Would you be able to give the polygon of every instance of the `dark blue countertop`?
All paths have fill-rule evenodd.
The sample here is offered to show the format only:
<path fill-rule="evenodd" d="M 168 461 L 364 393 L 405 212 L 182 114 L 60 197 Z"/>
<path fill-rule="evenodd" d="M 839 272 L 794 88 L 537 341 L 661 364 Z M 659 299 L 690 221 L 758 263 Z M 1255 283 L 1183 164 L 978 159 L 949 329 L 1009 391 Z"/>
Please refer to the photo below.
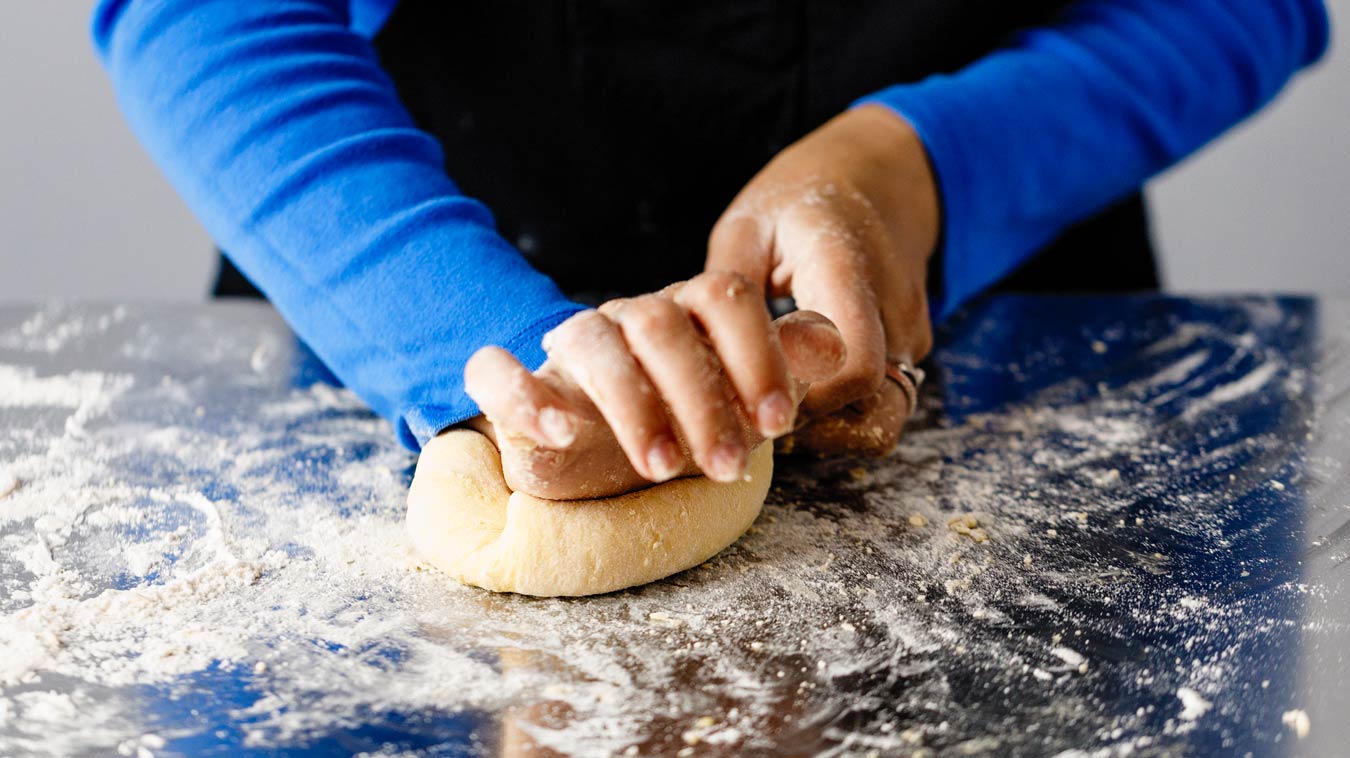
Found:
<path fill-rule="evenodd" d="M 1291 298 L 997 298 L 978 306 L 941 333 L 919 412 L 898 449 L 886 459 L 822 462 L 780 457 L 765 513 L 744 539 L 706 565 L 643 588 L 587 599 L 530 599 L 459 587 L 420 562 L 403 536 L 401 516 L 414 457 L 315 361 L 266 306 L 0 306 L 0 494 L 0 551 L 0 755 L 974 755 L 1327 755 L 1342 752 L 1350 731 L 1349 477 L 1350 302 Z"/>

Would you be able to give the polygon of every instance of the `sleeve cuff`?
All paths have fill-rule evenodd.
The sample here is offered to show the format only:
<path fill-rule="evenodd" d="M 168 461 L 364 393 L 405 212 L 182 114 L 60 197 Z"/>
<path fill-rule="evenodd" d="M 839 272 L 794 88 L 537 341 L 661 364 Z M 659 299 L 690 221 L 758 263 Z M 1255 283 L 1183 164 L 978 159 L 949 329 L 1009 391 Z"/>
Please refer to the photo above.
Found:
<path fill-rule="evenodd" d="M 425 443 L 450 427 L 479 414 L 479 409 L 463 390 L 462 377 L 454 377 L 454 390 L 444 403 L 414 402 L 400 415 L 397 430 L 400 439 L 404 445 L 418 452 Z M 513 355 L 532 371 L 540 367 L 546 358 L 542 345 L 542 337 L 576 313 L 586 309 L 582 305 L 555 312 L 537 321 L 501 346 Z"/>

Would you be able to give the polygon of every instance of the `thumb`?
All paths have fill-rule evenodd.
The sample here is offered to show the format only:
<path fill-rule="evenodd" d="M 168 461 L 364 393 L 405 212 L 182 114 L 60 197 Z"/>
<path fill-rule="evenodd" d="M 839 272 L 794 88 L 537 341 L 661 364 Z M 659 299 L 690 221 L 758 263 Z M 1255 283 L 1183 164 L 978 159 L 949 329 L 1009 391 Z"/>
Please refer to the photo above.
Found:
<path fill-rule="evenodd" d="M 796 381 L 807 383 L 824 381 L 836 375 L 845 365 L 847 356 L 845 341 L 837 328 L 827 317 L 812 311 L 794 311 L 775 320 L 772 325 L 782 350 L 789 375 Z"/>
<path fill-rule="evenodd" d="M 765 292 L 769 292 L 772 266 L 772 232 L 752 214 L 737 210 L 735 203 L 716 223 L 709 237 L 707 256 L 705 262 L 705 271 L 727 271 L 740 274 L 758 285 Z"/>

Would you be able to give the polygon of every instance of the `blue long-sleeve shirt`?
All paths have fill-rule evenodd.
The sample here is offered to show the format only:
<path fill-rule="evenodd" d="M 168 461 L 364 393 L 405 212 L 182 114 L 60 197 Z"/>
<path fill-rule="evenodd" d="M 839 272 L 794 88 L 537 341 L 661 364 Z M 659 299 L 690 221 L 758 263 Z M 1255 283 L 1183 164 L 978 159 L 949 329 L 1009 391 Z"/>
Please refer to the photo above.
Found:
<path fill-rule="evenodd" d="M 444 172 L 439 144 L 413 124 L 369 43 L 397 0 L 100 0 L 92 34 L 131 126 L 204 225 L 340 379 L 395 425 L 403 442 L 414 448 L 445 428 L 478 412 L 461 385 L 466 359 L 483 344 L 502 345 L 531 367 L 543 363 L 540 336 L 579 309 L 496 233 L 489 210 L 460 192 Z M 933 293 L 934 313 L 940 319 L 1009 273 L 1066 226 L 1098 210 L 1194 150 L 1267 102 L 1299 68 L 1317 59 L 1327 46 L 1328 22 L 1321 0 L 1081 0 L 1053 24 L 1019 33 L 1004 47 L 956 73 L 892 87 L 862 100 L 890 106 L 913 124 L 925 143 L 939 183 L 943 214 L 943 290 Z"/>

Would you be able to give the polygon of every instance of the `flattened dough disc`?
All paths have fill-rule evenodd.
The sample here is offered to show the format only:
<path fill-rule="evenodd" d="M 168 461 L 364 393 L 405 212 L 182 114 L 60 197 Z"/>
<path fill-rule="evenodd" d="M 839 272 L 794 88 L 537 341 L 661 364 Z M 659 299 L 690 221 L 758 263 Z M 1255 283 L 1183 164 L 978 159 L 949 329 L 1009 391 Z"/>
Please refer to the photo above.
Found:
<path fill-rule="evenodd" d="M 407 523 L 413 544 L 432 564 L 464 583 L 495 591 L 538 596 L 577 596 L 603 593 L 650 582 L 702 563 L 738 539 L 755 520 L 767 495 L 772 473 L 772 448 L 765 443 L 753 450 L 745 479 L 724 485 L 702 477 L 680 479 L 612 498 L 571 501 L 550 501 L 512 491 L 506 486 L 497 449 L 484 435 L 468 430 L 454 430 L 436 437 L 424 447 L 409 492 Z"/>

